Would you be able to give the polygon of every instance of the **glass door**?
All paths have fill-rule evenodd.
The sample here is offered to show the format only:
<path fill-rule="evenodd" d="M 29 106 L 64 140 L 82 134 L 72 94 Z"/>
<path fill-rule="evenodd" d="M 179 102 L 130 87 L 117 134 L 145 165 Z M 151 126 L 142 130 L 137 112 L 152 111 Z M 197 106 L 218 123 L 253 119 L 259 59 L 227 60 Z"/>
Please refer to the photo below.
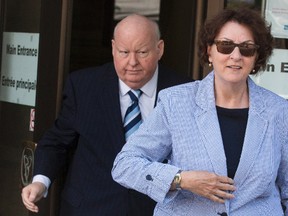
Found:
<path fill-rule="evenodd" d="M 34 122 L 34 111 L 37 81 L 37 71 L 39 35 L 40 5 L 41 1 L 35 0 L 7 0 L 1 1 L 1 22 L 0 26 L 1 30 L 0 34 L 1 42 L 1 61 L 0 110 L 0 171 L 1 175 L 0 184 L 0 189 L 1 193 L 0 200 L 0 215 L 28 215 L 28 211 L 24 207 L 20 196 L 23 184 L 27 184 L 30 178 L 33 165 L 32 160 L 33 155 L 31 150 L 34 148 L 33 138 Z"/>

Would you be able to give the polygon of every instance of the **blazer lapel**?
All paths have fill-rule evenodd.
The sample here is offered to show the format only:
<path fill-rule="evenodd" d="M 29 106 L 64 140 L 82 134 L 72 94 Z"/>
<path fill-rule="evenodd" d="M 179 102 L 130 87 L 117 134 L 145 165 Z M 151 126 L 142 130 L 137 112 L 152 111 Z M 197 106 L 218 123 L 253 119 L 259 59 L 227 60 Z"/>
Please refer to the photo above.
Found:
<path fill-rule="evenodd" d="M 257 89 L 258 88 L 249 78 L 248 82 L 249 88 L 249 94 L 250 102 L 248 119 L 243 147 L 241 156 L 237 171 L 234 178 L 238 186 L 241 186 L 246 178 L 246 176 L 253 165 L 256 161 L 264 139 L 268 125 L 268 121 L 261 116 L 261 112 L 265 110 L 265 104 L 263 103 L 262 96 Z"/>
<path fill-rule="evenodd" d="M 208 110 L 208 111 L 201 113 L 203 114 L 197 113 L 196 120 L 196 122 L 200 132 L 200 134 L 203 138 L 205 147 L 210 159 L 215 173 L 219 175 L 227 175 L 226 157 L 225 154 L 220 130 L 218 122 L 217 114 L 215 110 Z"/>
<path fill-rule="evenodd" d="M 196 123 L 199 129 L 199 132 L 202 137 L 207 152 L 213 167 L 215 173 L 219 175 L 227 175 L 226 158 L 223 145 L 221 133 L 220 129 L 215 105 L 214 88 L 213 81 L 214 83 L 214 74 L 212 71 L 201 83 L 198 90 L 196 97 L 196 102 L 199 107 L 195 112 Z"/>
<path fill-rule="evenodd" d="M 114 68 L 109 71 L 107 71 L 107 75 L 103 80 L 103 89 L 102 96 L 103 94 L 102 100 L 103 106 L 106 114 L 105 121 L 107 121 L 107 125 L 109 125 L 109 129 L 111 133 L 111 139 L 113 140 L 112 144 L 114 144 L 117 151 L 119 151 L 122 147 L 125 142 L 122 119 L 121 114 L 119 96 L 119 90 L 118 77 L 117 77 L 115 69 Z"/>

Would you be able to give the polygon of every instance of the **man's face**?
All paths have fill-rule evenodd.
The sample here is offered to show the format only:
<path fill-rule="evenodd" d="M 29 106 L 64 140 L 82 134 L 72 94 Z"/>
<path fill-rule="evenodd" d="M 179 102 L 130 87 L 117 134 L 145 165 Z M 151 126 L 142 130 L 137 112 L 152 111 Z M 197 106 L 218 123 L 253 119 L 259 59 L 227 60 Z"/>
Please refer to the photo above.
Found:
<path fill-rule="evenodd" d="M 136 28 L 134 29 L 129 29 L 120 31 L 115 35 L 115 39 L 112 40 L 112 51 L 114 62 L 115 67 L 118 77 L 128 86 L 133 89 L 139 89 L 149 81 L 152 77 L 156 69 L 158 62 L 162 56 L 164 48 L 164 42 L 161 40 L 157 41 L 151 31 L 147 30 L 140 30 Z"/>

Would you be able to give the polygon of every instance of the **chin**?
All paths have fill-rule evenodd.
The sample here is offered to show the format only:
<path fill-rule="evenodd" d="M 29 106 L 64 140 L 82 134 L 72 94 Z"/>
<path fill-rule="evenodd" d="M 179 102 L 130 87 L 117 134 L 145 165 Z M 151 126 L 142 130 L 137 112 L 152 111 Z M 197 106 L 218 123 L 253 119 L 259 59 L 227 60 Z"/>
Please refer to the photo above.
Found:
<path fill-rule="evenodd" d="M 134 89 L 138 89 L 142 87 L 142 83 L 137 81 L 129 81 L 125 83 L 131 88 Z"/>

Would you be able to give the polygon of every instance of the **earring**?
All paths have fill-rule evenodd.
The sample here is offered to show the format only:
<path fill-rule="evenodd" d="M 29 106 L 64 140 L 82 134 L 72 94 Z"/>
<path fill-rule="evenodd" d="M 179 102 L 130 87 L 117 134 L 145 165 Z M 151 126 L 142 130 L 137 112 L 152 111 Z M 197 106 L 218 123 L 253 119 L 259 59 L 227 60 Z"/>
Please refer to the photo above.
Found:
<path fill-rule="evenodd" d="M 253 69 L 252 72 L 255 73 L 255 69 Z"/>
<path fill-rule="evenodd" d="M 208 66 L 211 67 L 212 67 L 212 62 L 209 62 Z"/>

